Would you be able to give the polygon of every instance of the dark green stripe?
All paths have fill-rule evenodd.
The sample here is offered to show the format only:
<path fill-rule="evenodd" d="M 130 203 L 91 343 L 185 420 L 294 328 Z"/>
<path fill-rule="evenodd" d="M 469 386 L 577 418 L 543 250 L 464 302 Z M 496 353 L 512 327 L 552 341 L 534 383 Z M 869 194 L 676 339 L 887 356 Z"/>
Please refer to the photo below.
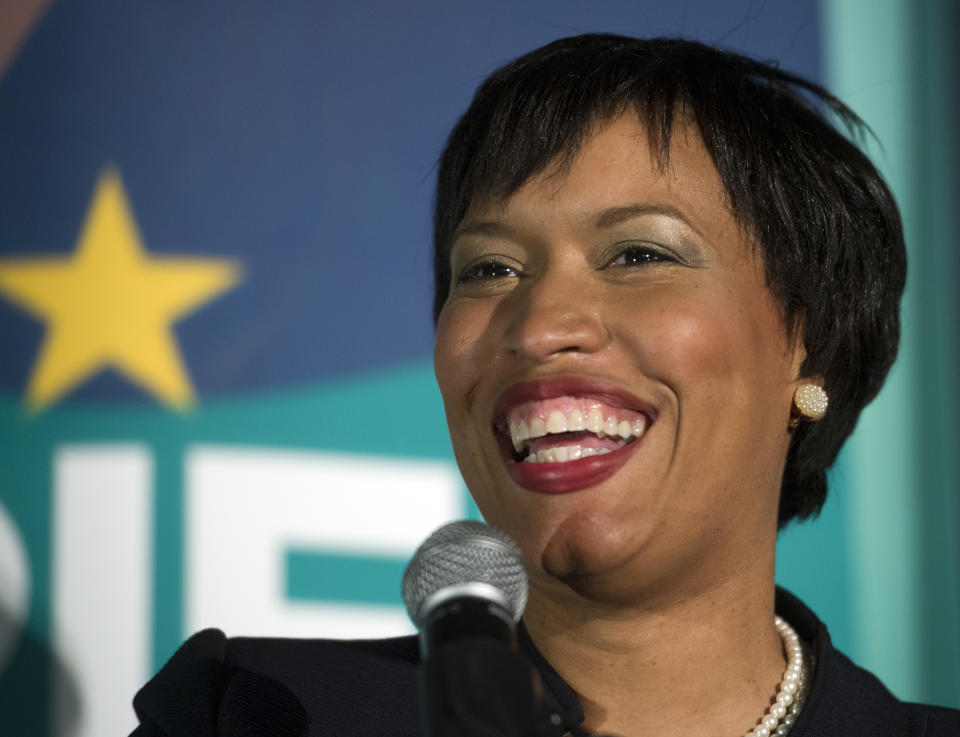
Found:
<path fill-rule="evenodd" d="M 323 553 L 307 549 L 290 549 L 286 554 L 286 595 L 290 600 L 311 601 L 321 600 L 383 605 L 402 605 L 401 582 L 407 559 L 359 555 Z"/>

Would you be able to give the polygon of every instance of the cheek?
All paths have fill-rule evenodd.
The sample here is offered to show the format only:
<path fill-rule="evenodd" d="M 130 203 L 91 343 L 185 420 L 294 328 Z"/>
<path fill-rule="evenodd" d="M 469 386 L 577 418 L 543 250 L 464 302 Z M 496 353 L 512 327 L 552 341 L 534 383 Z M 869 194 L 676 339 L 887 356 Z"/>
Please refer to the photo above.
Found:
<path fill-rule="evenodd" d="M 657 309 L 646 311 L 646 315 L 631 321 L 627 326 L 637 361 L 643 371 L 664 384 L 679 398 L 691 392 L 699 393 L 715 385 L 729 382 L 738 359 L 735 346 L 743 341 L 737 326 L 731 325 L 730 314 L 722 302 L 705 298 L 699 289 L 690 294 L 686 292 L 669 299 L 659 298 L 653 301 Z"/>
<path fill-rule="evenodd" d="M 452 379 L 456 376 L 455 367 L 457 352 L 452 342 L 453 335 L 444 323 L 443 313 L 437 323 L 433 357 L 434 373 L 442 396 L 446 402 L 448 396 L 452 391 Z"/>
<path fill-rule="evenodd" d="M 489 316 L 474 303 L 447 302 L 438 319 L 434 352 L 434 369 L 440 391 L 444 401 L 451 429 L 460 429 L 453 424 L 459 414 L 465 411 L 472 391 L 483 374 L 483 365 L 489 366 L 493 357 L 485 347 L 489 341 L 487 337 L 489 330 Z"/>
<path fill-rule="evenodd" d="M 686 308 L 674 307 L 672 321 L 658 334 L 661 352 L 657 366 L 677 401 L 676 442 L 672 467 L 682 477 L 681 486 L 701 492 L 685 499 L 689 512 L 702 515 L 709 506 L 702 503 L 703 497 L 710 499 L 724 498 L 746 515 L 755 504 L 774 505 L 786 452 L 789 401 L 787 389 L 790 368 L 785 355 L 785 338 L 777 313 L 764 301 L 735 296 L 686 302 Z M 756 496 L 758 488 L 771 493 Z"/>
<path fill-rule="evenodd" d="M 679 394 L 710 395 L 713 404 L 726 404 L 740 397 L 757 396 L 788 378 L 785 364 L 786 340 L 772 301 L 761 295 L 723 290 L 712 292 L 700 288 L 693 293 L 660 305 L 653 319 L 645 341 L 654 371 Z"/>
<path fill-rule="evenodd" d="M 434 352 L 434 370 L 443 400 L 452 449 L 461 473 L 469 491 L 486 519 L 498 519 L 494 490 L 497 486 L 488 463 L 490 448 L 486 446 L 485 430 L 488 426 L 478 414 L 475 399 L 484 377 L 489 375 L 494 356 L 484 347 L 492 343 L 489 338 L 489 316 L 473 309 L 474 305 L 447 304 L 438 319 Z"/>

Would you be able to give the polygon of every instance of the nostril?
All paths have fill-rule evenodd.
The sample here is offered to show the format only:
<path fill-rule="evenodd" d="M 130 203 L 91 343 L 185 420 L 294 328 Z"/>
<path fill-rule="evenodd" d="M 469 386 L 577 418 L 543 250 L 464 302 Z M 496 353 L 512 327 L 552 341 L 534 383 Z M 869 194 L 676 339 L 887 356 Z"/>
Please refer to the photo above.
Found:
<path fill-rule="evenodd" d="M 610 337 L 603 321 L 603 295 L 598 292 L 589 272 L 583 271 L 581 262 L 560 259 L 560 263 L 531 275 L 501 305 L 509 325 L 504 336 L 506 349 L 531 359 L 544 359 L 551 356 L 594 352 L 608 343 Z"/>
<path fill-rule="evenodd" d="M 599 318 L 584 316 L 566 316 L 546 314 L 530 316 L 515 327 L 508 339 L 508 347 L 517 352 L 533 357 L 544 358 L 554 355 L 577 353 L 594 353 L 609 343 L 610 335 Z"/>

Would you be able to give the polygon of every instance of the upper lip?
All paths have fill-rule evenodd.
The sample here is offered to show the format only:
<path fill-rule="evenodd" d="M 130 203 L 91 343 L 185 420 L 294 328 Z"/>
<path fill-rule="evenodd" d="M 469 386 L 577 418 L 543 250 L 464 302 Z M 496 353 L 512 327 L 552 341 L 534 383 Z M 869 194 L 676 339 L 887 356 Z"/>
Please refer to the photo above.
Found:
<path fill-rule="evenodd" d="M 506 416 L 510 409 L 525 402 L 551 399 L 564 396 L 571 396 L 595 399 L 609 406 L 630 409 L 645 414 L 651 424 L 656 418 L 656 412 L 651 405 L 620 386 L 607 380 L 583 377 L 564 376 L 525 381 L 511 386 L 502 393 L 496 402 L 494 416 L 494 425 L 498 432 L 503 433 L 507 431 Z"/>

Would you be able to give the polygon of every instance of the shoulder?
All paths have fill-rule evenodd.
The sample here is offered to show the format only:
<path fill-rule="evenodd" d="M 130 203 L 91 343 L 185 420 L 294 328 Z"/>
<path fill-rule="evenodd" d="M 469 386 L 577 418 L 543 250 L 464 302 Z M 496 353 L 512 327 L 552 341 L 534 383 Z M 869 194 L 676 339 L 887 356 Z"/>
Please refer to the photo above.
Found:
<path fill-rule="evenodd" d="M 903 737 L 960 737 L 960 710 L 899 701 L 872 673 L 857 666 L 843 654 L 833 650 L 822 662 L 823 672 L 816 675 L 816 689 L 807 705 L 818 728 L 812 734 L 834 734 Z"/>
<path fill-rule="evenodd" d="M 783 590 L 777 590 L 777 611 L 812 645 L 816 660 L 814 677 L 805 706 L 791 732 L 791 737 L 819 737 L 868 735 L 873 737 L 960 737 L 960 710 L 906 703 L 898 700 L 875 675 L 855 664 L 846 656 L 834 648 L 825 626 L 802 602 Z"/>
<path fill-rule="evenodd" d="M 960 733 L 960 710 L 949 708 L 910 703 L 904 705 L 908 711 L 910 728 L 909 735 L 916 735 L 920 737 L 957 737 Z"/>
<path fill-rule="evenodd" d="M 266 733 L 304 735 L 321 734 L 356 735 L 376 733 L 399 736 L 417 734 L 417 642 L 414 637 L 359 641 L 315 640 L 271 638 L 227 638 L 218 630 L 205 630 L 188 639 L 153 679 L 136 696 L 133 703 L 142 726 L 134 735 L 201 735 L 230 734 L 234 726 L 254 724 L 272 725 Z"/>

